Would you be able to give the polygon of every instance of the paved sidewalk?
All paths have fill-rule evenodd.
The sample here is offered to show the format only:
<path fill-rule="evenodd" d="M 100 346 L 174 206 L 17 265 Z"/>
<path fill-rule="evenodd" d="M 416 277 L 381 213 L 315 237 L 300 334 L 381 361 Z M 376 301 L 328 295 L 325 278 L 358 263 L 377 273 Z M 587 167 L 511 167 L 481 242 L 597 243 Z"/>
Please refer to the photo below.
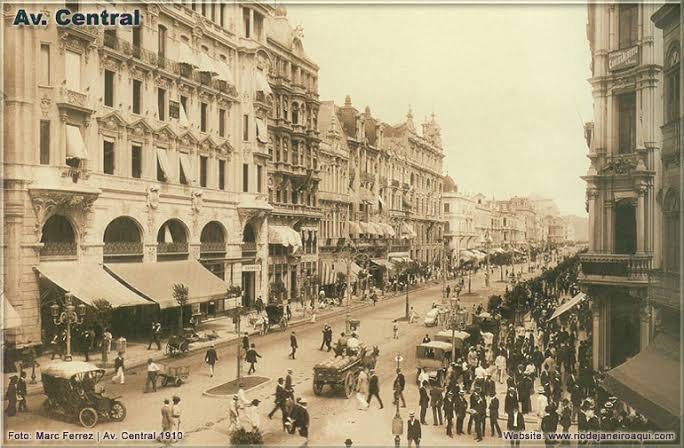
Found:
<path fill-rule="evenodd" d="M 205 350 L 213 343 L 217 346 L 221 346 L 236 343 L 240 337 L 235 332 L 235 326 L 231 317 L 222 317 L 203 322 L 199 326 L 198 332 L 199 336 L 214 332 L 218 335 L 217 339 L 192 342 L 190 346 L 190 352 Z M 152 350 L 147 350 L 148 342 L 128 341 L 124 357 L 126 371 L 146 364 L 149 358 L 162 364 L 169 359 L 164 352 L 167 340 L 161 340 L 161 350 L 157 350 L 154 344 Z M 316 320 L 343 314 L 347 312 L 368 306 L 372 306 L 372 302 L 364 301 L 354 295 L 349 309 L 345 306 L 328 307 L 324 310 L 316 309 Z M 27 395 L 41 394 L 43 390 L 40 375 L 40 366 L 44 366 L 52 362 L 50 354 L 44 354 L 36 359 L 38 364 L 35 369 L 36 379 L 35 384 L 31 384 L 31 369 L 26 370 L 28 386 Z M 292 318 L 288 326 L 295 328 L 312 322 L 311 310 L 304 307 L 299 303 L 291 303 Z M 101 351 L 92 352 L 89 357 L 91 362 L 113 373 L 113 362 L 117 355 L 114 342 L 106 366 L 102 361 Z M 439 284 L 439 281 L 428 281 L 410 289 L 410 292 L 416 291 Z M 404 297 L 404 293 L 387 293 L 383 296 L 379 296 L 379 301 L 387 300 L 397 297 Z M 258 332 L 248 324 L 244 324 L 241 332 L 247 332 L 252 336 L 258 336 Z M 11 375 L 19 375 L 19 372 L 3 374 L 3 384 L 8 384 Z M 85 360 L 81 353 L 72 356 L 74 360 Z M 60 361 L 60 357 L 55 357 L 54 362 Z"/>

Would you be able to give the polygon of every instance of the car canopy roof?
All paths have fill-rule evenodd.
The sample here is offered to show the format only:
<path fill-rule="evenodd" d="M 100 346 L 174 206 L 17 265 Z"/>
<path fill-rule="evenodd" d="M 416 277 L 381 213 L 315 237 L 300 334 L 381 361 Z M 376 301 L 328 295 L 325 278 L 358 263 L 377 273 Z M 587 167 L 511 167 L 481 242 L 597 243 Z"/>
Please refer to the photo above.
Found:
<path fill-rule="evenodd" d="M 91 363 L 79 361 L 61 361 L 59 362 L 49 364 L 41 369 L 41 375 L 45 375 L 57 378 L 69 379 L 75 375 L 90 372 L 104 372 L 104 370 Z"/>
<path fill-rule="evenodd" d="M 432 342 L 423 343 L 419 345 L 419 347 L 446 350 L 450 350 L 452 349 L 452 345 L 450 343 L 441 341 L 430 341 Z"/>

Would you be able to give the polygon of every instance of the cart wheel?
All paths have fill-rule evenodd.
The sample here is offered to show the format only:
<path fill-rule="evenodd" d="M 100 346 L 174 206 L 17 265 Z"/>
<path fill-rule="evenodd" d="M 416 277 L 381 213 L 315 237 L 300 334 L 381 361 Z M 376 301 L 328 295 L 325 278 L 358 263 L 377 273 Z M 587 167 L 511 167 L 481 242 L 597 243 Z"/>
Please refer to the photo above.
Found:
<path fill-rule="evenodd" d="M 122 403 L 118 401 L 114 401 L 112 404 L 109 415 L 111 420 L 116 421 L 123 421 L 125 418 L 127 413 L 126 408 Z"/>
<path fill-rule="evenodd" d="M 187 352 L 189 349 L 189 343 L 187 341 L 183 341 L 185 342 L 182 342 L 180 348 L 182 352 Z"/>
<path fill-rule="evenodd" d="M 168 384 L 168 377 L 164 376 L 161 383 L 162 387 L 166 387 Z"/>
<path fill-rule="evenodd" d="M 171 355 L 173 351 L 172 352 L 172 348 L 170 344 L 170 343 L 167 342 L 165 349 L 165 353 L 168 355 Z"/>
<path fill-rule="evenodd" d="M 315 382 L 313 384 L 313 390 L 315 395 L 317 395 L 317 396 L 322 394 L 323 387 L 324 385 L 323 383 Z"/>
<path fill-rule="evenodd" d="M 175 387 L 180 387 L 182 383 L 182 379 L 181 378 L 177 378 L 175 381 Z"/>
<path fill-rule="evenodd" d="M 82 426 L 88 428 L 92 428 L 96 425 L 98 421 L 98 417 L 97 413 L 95 409 L 90 407 L 82 408 L 79 414 L 79 420 Z"/>
<path fill-rule="evenodd" d="M 355 383 L 355 375 L 351 372 L 347 372 L 346 377 L 345 375 L 343 390 L 346 397 L 346 398 L 350 398 L 353 394 Z"/>

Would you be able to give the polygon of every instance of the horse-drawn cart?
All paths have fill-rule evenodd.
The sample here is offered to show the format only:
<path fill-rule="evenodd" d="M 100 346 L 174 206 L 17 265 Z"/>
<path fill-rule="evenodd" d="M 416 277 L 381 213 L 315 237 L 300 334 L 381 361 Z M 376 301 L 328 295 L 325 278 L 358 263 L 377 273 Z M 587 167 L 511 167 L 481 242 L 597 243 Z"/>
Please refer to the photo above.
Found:
<path fill-rule="evenodd" d="M 313 390 L 316 395 L 321 395 L 325 385 L 329 385 L 336 392 L 343 391 L 346 398 L 350 398 L 353 393 L 357 380 L 360 371 L 365 368 L 374 369 L 379 352 L 378 347 L 374 347 L 372 353 L 368 353 L 366 348 L 362 348 L 358 354 L 354 356 L 336 356 L 314 366 L 314 371 Z"/>

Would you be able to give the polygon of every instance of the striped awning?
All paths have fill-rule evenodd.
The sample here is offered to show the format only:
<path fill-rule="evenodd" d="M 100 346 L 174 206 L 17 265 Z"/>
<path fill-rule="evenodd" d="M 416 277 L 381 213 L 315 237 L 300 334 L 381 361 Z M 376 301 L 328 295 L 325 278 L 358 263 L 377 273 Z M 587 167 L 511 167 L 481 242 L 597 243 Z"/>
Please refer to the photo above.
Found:
<path fill-rule="evenodd" d="M 3 296 L 2 300 L 3 306 L 3 316 L 1 322 L 3 330 L 17 328 L 21 327 L 22 323 L 21 319 L 19 315 L 10 302 Z"/>
<path fill-rule="evenodd" d="M 406 223 L 403 223 L 401 227 L 401 238 L 408 239 L 412 239 L 417 237 L 417 233 L 416 233 L 411 225 Z"/>
<path fill-rule="evenodd" d="M 292 228 L 287 226 L 269 225 L 269 244 L 278 244 L 287 247 L 292 247 L 294 252 L 302 247 L 302 239 L 300 234 Z"/>
<path fill-rule="evenodd" d="M 347 263 L 343 261 L 322 261 L 321 280 L 321 284 L 326 285 L 330 285 L 336 283 L 338 278 L 338 273 L 343 273 L 346 278 L 347 272 Z M 352 261 L 351 268 L 351 281 L 354 282 L 358 280 L 358 274 L 362 268 Z"/>

